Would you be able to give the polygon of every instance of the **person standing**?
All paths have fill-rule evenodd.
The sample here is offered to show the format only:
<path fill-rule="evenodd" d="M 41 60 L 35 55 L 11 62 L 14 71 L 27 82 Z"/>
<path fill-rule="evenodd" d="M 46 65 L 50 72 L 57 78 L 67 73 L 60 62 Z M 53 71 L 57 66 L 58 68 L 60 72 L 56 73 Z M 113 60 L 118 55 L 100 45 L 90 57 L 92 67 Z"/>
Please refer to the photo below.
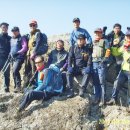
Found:
<path fill-rule="evenodd" d="M 0 24 L 1 31 L 0 36 L 0 71 L 1 71 L 9 57 L 10 49 L 10 40 L 11 38 L 8 34 L 8 28 L 9 24 L 4 22 Z M 8 67 L 4 74 L 3 84 L 4 90 L 5 92 L 9 92 L 10 77 L 10 67 Z"/>
<path fill-rule="evenodd" d="M 75 18 L 73 19 L 74 29 L 71 34 L 70 38 L 70 42 L 71 46 L 76 44 L 77 42 L 78 36 L 81 34 L 85 36 L 87 42 L 85 43 L 88 44 L 92 44 L 92 39 L 90 35 L 87 30 L 80 27 L 80 19 L 79 18 Z"/>
<path fill-rule="evenodd" d="M 19 72 L 21 68 L 25 58 L 25 55 L 27 51 L 27 42 L 25 38 L 23 37 L 21 37 L 20 31 L 18 27 L 13 27 L 11 31 L 12 31 L 13 35 L 11 39 L 11 49 L 10 54 L 13 59 L 13 71 L 14 85 L 15 85 L 14 88 L 15 88 L 14 92 L 20 92 L 21 90 L 21 79 L 20 72 Z"/>

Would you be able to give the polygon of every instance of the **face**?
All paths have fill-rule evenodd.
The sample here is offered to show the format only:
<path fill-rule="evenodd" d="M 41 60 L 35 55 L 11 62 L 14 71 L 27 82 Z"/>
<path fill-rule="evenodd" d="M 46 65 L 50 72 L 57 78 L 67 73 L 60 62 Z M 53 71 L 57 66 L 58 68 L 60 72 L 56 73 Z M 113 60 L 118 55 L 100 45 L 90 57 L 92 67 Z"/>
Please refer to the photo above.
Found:
<path fill-rule="evenodd" d="M 121 31 L 120 27 L 115 27 L 113 30 L 115 34 L 119 34 L 120 30 Z"/>
<path fill-rule="evenodd" d="M 78 39 L 77 42 L 79 47 L 81 47 L 86 44 L 86 40 L 82 38 L 80 39 Z"/>
<path fill-rule="evenodd" d="M 35 60 L 36 69 L 37 68 L 41 67 L 45 64 L 44 63 L 40 57 L 37 57 Z"/>
<path fill-rule="evenodd" d="M 80 22 L 78 21 L 73 22 L 74 24 L 74 28 L 79 28 L 80 24 Z"/>
<path fill-rule="evenodd" d="M 2 33 L 7 33 L 8 31 L 8 27 L 4 25 L 2 25 L 1 28 Z"/>
<path fill-rule="evenodd" d="M 35 24 L 30 24 L 30 27 L 31 31 L 35 31 L 37 29 L 37 25 Z"/>
<path fill-rule="evenodd" d="M 57 51 L 58 50 L 62 50 L 64 46 L 63 43 L 62 44 L 59 40 L 56 44 Z"/>
<path fill-rule="evenodd" d="M 101 39 L 102 37 L 102 32 L 95 32 L 95 39 Z"/>
<path fill-rule="evenodd" d="M 16 37 L 20 34 L 19 31 L 14 31 L 12 32 L 14 37 Z"/>
<path fill-rule="evenodd" d="M 129 36 L 125 36 L 125 38 L 126 42 L 130 43 L 130 34 Z"/>

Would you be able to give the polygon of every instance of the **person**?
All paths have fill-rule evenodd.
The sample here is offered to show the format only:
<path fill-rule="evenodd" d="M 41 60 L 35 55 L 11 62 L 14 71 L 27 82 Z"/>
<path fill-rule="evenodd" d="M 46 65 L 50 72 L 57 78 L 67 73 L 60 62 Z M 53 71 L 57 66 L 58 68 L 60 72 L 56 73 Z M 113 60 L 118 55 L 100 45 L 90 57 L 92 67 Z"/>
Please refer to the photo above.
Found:
<path fill-rule="evenodd" d="M 101 28 L 97 28 L 96 30 L 95 28 L 94 35 L 95 33 L 95 38 L 93 42 L 93 51 L 92 55 L 93 69 L 93 76 L 92 74 L 93 79 L 93 83 L 95 90 L 95 101 L 92 103 L 97 104 L 99 103 L 99 106 L 102 106 L 104 104 L 105 94 L 105 87 L 106 71 L 107 64 L 110 54 L 110 47 L 108 41 L 101 36 L 103 36 L 103 32 Z"/>
<path fill-rule="evenodd" d="M 23 98 L 22 102 L 20 104 L 18 111 L 19 112 L 23 111 L 32 101 L 37 100 L 42 100 L 44 101 L 49 99 L 54 96 L 60 95 L 62 92 L 63 88 L 63 84 L 62 79 L 61 77 L 59 68 L 53 65 L 51 65 L 49 69 L 44 69 L 45 67 L 44 62 L 44 58 L 41 56 L 37 56 L 35 59 L 35 63 L 37 70 L 37 74 L 34 79 L 34 85 L 33 90 L 29 90 L 25 95 Z"/>
<path fill-rule="evenodd" d="M 127 96 L 127 105 L 129 109 L 130 112 L 130 31 L 127 31 L 125 35 L 125 40 L 123 41 L 123 45 L 119 48 L 118 49 L 119 52 L 122 53 L 123 57 L 123 61 L 121 67 L 121 69 L 114 83 L 114 87 L 113 87 L 111 99 L 107 102 L 107 105 L 112 105 L 117 103 L 118 95 L 119 92 L 121 87 L 125 85 L 124 84 L 128 81 L 128 85 Z"/>
<path fill-rule="evenodd" d="M 0 38 L 0 71 L 1 71 L 5 64 L 8 59 L 10 51 L 10 40 L 11 38 L 8 34 L 8 28 L 9 24 L 4 22 L 0 24 L 1 31 Z M 10 67 L 8 67 L 6 71 L 4 73 L 3 83 L 3 87 L 5 92 L 9 92 L 10 77 Z"/>
<path fill-rule="evenodd" d="M 34 59 L 37 55 L 42 55 L 46 53 L 48 49 L 47 43 L 47 39 L 46 35 L 41 33 L 42 32 L 38 29 L 38 25 L 37 21 L 33 20 L 29 23 L 29 24 L 31 31 L 29 37 L 28 45 L 28 49 L 27 56 L 25 62 L 25 76 L 24 81 L 25 81 L 23 86 L 27 86 L 28 82 L 28 77 L 32 76 L 35 72 L 36 68 L 35 66 Z"/>
<path fill-rule="evenodd" d="M 116 70 L 116 74 L 117 76 L 121 68 L 122 59 L 122 55 L 119 54 L 121 53 L 118 53 L 117 49 L 122 45 L 122 41 L 123 41 L 125 35 L 124 34 L 121 30 L 121 25 L 119 23 L 115 23 L 117 24 L 114 24 L 113 29 L 114 30 L 110 32 L 107 36 L 107 38 L 110 44 L 111 48 L 111 55 L 110 59 L 112 62 L 111 66 L 113 63 L 116 63 L 116 68 L 115 66 Z"/>
<path fill-rule="evenodd" d="M 67 85 L 68 91 L 67 96 L 68 98 L 72 98 L 74 96 L 74 92 L 73 83 L 74 76 L 81 75 L 82 75 L 82 82 L 80 87 L 79 88 L 79 96 L 83 97 L 84 95 L 85 90 L 89 80 L 89 76 L 91 68 L 92 59 L 91 58 L 91 54 L 89 50 L 88 46 L 86 46 L 86 39 L 85 35 L 81 34 L 78 36 L 77 45 L 73 46 L 72 45 L 69 51 L 68 60 L 67 80 Z"/>
<path fill-rule="evenodd" d="M 27 42 L 25 38 L 23 36 L 22 38 L 20 32 L 19 27 L 13 27 L 11 31 L 12 31 L 13 35 L 11 39 L 11 49 L 10 54 L 13 59 L 13 72 L 14 86 L 15 84 L 14 88 L 15 88 L 14 92 L 20 92 L 21 90 L 21 79 L 20 72 L 19 72 L 21 68 L 24 61 L 25 55 L 27 51 Z"/>
<path fill-rule="evenodd" d="M 55 64 L 60 70 L 62 74 L 63 83 L 64 89 L 65 91 L 66 85 L 66 81 L 67 83 L 66 78 L 66 72 L 68 63 L 67 62 L 68 57 L 68 53 L 64 48 L 64 41 L 62 40 L 58 40 L 56 43 L 56 48 L 50 52 L 48 60 L 48 66 L 51 64 Z"/>
<path fill-rule="evenodd" d="M 76 42 L 77 44 L 78 35 L 83 34 L 85 37 L 87 41 L 87 42 L 85 43 L 90 44 L 92 43 L 92 39 L 90 35 L 87 30 L 84 29 L 80 27 L 80 19 L 79 18 L 75 18 L 73 19 L 74 29 L 71 34 L 70 39 L 70 43 L 72 47 L 73 44 L 74 46 Z"/>

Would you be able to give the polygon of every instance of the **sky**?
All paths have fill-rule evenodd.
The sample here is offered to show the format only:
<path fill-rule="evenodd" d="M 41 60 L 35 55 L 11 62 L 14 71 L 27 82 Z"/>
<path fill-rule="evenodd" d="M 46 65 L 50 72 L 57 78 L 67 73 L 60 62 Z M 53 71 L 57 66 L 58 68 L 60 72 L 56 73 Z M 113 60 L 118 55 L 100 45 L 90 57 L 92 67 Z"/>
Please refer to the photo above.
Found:
<path fill-rule="evenodd" d="M 51 35 L 58 34 L 71 33 L 73 29 L 73 23 L 72 21 L 74 17 L 79 17 L 81 21 L 81 27 L 84 28 L 92 35 L 95 28 L 100 27 L 106 26 L 108 27 L 107 32 L 108 34 L 112 29 L 114 24 L 116 23 L 120 23 L 122 25 L 122 29 L 125 33 L 127 25 L 128 26 L 130 26 L 130 0 L 0 0 L 0 23 L 3 22 L 8 22 L 10 26 L 9 27 L 9 32 L 10 36 L 11 34 L 10 30 L 14 27 L 12 26 L 17 26 L 20 28 L 21 34 L 25 34 L 29 33 L 30 29 L 29 26 L 29 22 L 34 19 L 38 22 L 38 26 L 41 31 L 45 33 L 49 36 Z"/>

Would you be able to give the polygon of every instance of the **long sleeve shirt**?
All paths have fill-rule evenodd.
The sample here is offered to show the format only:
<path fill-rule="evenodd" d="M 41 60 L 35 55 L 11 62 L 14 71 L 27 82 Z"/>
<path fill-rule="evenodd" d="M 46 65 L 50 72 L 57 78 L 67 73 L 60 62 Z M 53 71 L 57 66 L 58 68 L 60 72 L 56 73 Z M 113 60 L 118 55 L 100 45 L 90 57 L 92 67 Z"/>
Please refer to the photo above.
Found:
<path fill-rule="evenodd" d="M 88 44 L 92 44 L 92 39 L 90 35 L 87 30 L 86 30 L 82 28 L 78 28 L 78 29 L 73 30 L 70 37 L 70 43 L 71 45 L 75 45 L 77 41 L 79 35 L 82 34 L 86 37 L 87 43 Z"/>

